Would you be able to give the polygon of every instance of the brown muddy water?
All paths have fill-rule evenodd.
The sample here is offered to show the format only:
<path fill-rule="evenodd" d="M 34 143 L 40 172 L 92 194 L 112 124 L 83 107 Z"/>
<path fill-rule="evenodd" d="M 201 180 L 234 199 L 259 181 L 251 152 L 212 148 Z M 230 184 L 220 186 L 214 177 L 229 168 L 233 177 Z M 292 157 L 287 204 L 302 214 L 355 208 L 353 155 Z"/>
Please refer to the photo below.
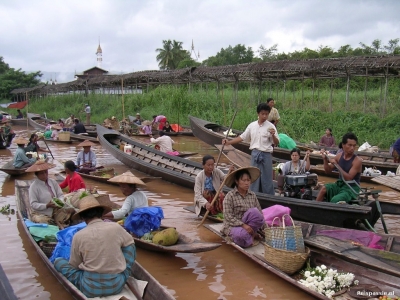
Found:
<path fill-rule="evenodd" d="M 228 245 L 224 244 L 219 248 L 209 252 L 193 254 L 164 254 L 138 249 L 137 260 L 163 285 L 178 299 L 312 299 L 314 299 L 261 267 Z M 16 215 L 0 215 L 0 235 L 2 240 L 0 244 L 0 263 L 5 271 L 18 298 L 23 299 L 73 299 L 52 275 L 30 244 Z M 220 238 L 203 227 L 197 228 L 200 220 L 182 208 L 193 204 L 193 191 L 170 183 L 158 178 L 142 189 L 149 197 L 150 205 L 162 206 L 164 213 L 163 225 L 176 227 L 178 231 L 192 238 L 210 242 L 221 242 Z M 174 138 L 179 144 L 175 146 L 178 151 L 195 151 L 199 153 L 190 159 L 200 162 L 203 155 L 212 154 L 217 158 L 219 154 L 216 150 L 193 137 Z M 49 173 L 56 173 L 62 169 L 62 161 L 70 159 L 75 160 L 77 154 L 80 149 L 74 144 L 69 145 L 49 143 L 57 167 Z M 0 171 L 0 207 L 9 204 L 16 210 L 15 199 L 14 178 Z M 100 145 L 94 147 L 98 158 L 98 165 L 114 167 L 119 174 L 129 169 L 110 155 Z M 101 192 L 108 193 L 112 201 L 123 202 L 124 198 L 118 187 L 85 180 L 87 187 L 96 187 Z M 400 198 L 400 193 L 376 184 L 367 184 L 383 190 L 381 198 L 393 201 Z M 400 217 L 390 215 L 386 220 L 390 233 L 400 234 Z M 13 145 L 9 150 L 0 150 L 0 166 L 11 159 L 17 146 Z M 15 127 L 17 134 L 27 136 L 26 128 Z M 17 179 L 33 179 L 33 174 L 18 177 Z M 382 226 L 378 223 L 375 227 L 382 233 Z M 320 181 L 332 181 L 332 179 L 320 177 Z M 145 176 L 145 174 L 133 171 L 138 176 Z M 223 164 L 228 162 L 222 159 Z"/>

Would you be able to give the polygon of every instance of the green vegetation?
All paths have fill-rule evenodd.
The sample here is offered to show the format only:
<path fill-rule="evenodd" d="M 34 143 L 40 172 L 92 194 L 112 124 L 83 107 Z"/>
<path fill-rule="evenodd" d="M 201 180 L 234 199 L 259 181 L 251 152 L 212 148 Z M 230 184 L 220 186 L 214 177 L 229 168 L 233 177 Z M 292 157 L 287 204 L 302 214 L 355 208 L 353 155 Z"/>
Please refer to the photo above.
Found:
<path fill-rule="evenodd" d="M 387 148 L 399 137 L 400 125 L 398 121 L 399 112 L 399 93 L 389 90 L 387 98 L 386 113 L 382 112 L 383 102 L 380 90 L 368 90 L 366 105 L 364 114 L 364 92 L 355 90 L 350 92 L 348 104 L 346 109 L 346 89 L 334 90 L 332 104 L 330 102 L 330 90 L 324 89 L 319 92 L 319 101 L 316 90 L 313 97 L 312 90 L 305 89 L 303 94 L 299 89 L 294 93 L 286 91 L 284 100 L 282 89 L 271 89 L 263 87 L 261 98 L 264 102 L 270 95 L 276 99 L 276 107 L 280 112 L 281 120 L 278 126 L 278 131 L 287 134 L 296 140 L 304 142 L 317 141 L 324 133 L 326 127 L 332 128 L 334 135 L 338 140 L 345 132 L 352 131 L 358 135 L 360 144 L 366 141 L 382 148 Z M 248 85 L 239 90 L 236 101 L 231 83 L 221 87 L 218 94 L 215 85 L 209 83 L 208 87 L 197 85 L 189 89 L 187 86 L 162 86 L 152 89 L 148 93 L 124 95 L 125 118 L 140 111 L 142 118 L 150 120 L 153 114 L 163 114 L 167 116 L 171 123 L 189 124 L 188 115 L 192 115 L 207 120 L 228 126 L 235 110 L 239 109 L 233 125 L 235 129 L 244 130 L 248 124 L 257 119 L 256 106 L 258 102 L 258 90 Z M 92 111 L 92 122 L 101 123 L 108 117 L 115 116 L 120 120 L 122 119 L 122 100 L 120 95 L 106 95 L 92 94 L 87 97 L 80 95 L 55 96 L 39 99 L 33 99 L 29 107 L 30 111 L 42 114 L 46 111 L 47 116 L 54 119 L 65 118 L 73 112 L 77 117 L 84 118 L 83 108 L 85 103 L 90 103 Z"/>

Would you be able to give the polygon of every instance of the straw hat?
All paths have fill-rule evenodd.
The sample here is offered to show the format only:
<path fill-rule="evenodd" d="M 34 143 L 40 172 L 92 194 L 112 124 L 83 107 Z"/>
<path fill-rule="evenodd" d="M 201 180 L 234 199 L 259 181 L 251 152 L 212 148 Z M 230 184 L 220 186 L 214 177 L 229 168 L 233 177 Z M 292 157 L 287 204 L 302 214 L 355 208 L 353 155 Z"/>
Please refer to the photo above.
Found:
<path fill-rule="evenodd" d="M 246 170 L 249 172 L 251 179 L 251 183 L 252 183 L 259 178 L 261 173 L 259 169 L 255 167 L 242 167 L 232 172 L 227 176 L 225 181 L 225 185 L 232 188 L 235 183 L 235 174 L 237 173 L 241 170 Z"/>
<path fill-rule="evenodd" d="M 94 146 L 96 145 L 92 142 L 88 140 L 84 140 L 84 141 L 76 146 L 81 147 Z"/>
<path fill-rule="evenodd" d="M 151 125 L 152 123 L 150 121 L 146 120 L 142 122 L 142 125 L 147 126 L 147 125 Z"/>
<path fill-rule="evenodd" d="M 51 128 L 57 130 L 62 130 L 62 127 L 59 125 L 52 125 Z"/>
<path fill-rule="evenodd" d="M 127 171 L 127 172 L 109 179 L 108 181 L 111 182 L 124 183 L 129 184 L 146 185 L 141 179 L 137 177 L 129 171 Z"/>
<path fill-rule="evenodd" d="M 56 165 L 48 163 L 44 161 L 40 161 L 40 160 L 38 161 L 27 169 L 26 172 L 37 172 L 47 170 L 55 167 Z"/>
<path fill-rule="evenodd" d="M 90 209 L 93 208 L 100 207 L 104 209 L 104 215 L 112 210 L 111 207 L 103 205 L 101 205 L 93 195 L 89 195 L 87 196 L 82 198 L 78 203 L 78 205 L 79 209 L 77 210 L 75 215 L 73 215 L 72 220 L 79 220 L 80 218 L 80 213 Z"/>
<path fill-rule="evenodd" d="M 137 113 L 135 114 L 140 116 L 140 113 Z"/>
<path fill-rule="evenodd" d="M 20 145 L 24 144 L 22 145 L 24 145 L 28 143 L 29 142 L 26 138 L 22 137 L 18 137 L 14 139 L 14 143 Z"/>
<path fill-rule="evenodd" d="M 47 123 L 51 124 L 57 124 L 57 122 L 52 120 Z"/>

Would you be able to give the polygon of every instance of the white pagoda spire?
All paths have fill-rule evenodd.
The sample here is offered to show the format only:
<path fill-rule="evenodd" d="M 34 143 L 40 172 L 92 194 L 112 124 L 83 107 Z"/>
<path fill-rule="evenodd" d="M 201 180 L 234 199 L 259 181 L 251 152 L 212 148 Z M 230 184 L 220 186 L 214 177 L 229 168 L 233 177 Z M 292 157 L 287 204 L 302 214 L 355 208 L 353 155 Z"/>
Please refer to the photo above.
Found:
<path fill-rule="evenodd" d="M 99 43 L 96 54 L 97 56 L 97 67 L 100 68 L 101 68 L 102 64 L 102 50 L 100 44 L 100 37 L 99 39 Z"/>

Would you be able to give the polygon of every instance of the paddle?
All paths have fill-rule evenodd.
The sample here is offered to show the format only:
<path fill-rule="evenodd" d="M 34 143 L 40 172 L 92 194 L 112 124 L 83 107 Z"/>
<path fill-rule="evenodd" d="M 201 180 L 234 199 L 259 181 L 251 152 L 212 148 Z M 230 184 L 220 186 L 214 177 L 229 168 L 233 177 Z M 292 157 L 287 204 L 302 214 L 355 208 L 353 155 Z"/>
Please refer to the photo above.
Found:
<path fill-rule="evenodd" d="M 54 160 L 54 157 L 47 143 L 46 142 L 46 141 L 43 137 L 43 140 L 52 157 Z"/>
<path fill-rule="evenodd" d="M 307 158 L 309 155 L 309 153 L 306 153 L 306 156 L 305 154 L 304 159 L 301 165 L 300 166 L 299 171 L 300 173 L 303 167 L 305 162 L 306 162 Z"/>
<path fill-rule="evenodd" d="M 227 176 L 226 175 L 216 194 L 210 205 L 213 206 L 215 202 L 219 196 L 220 192 L 221 192 L 226 180 Z M 233 123 L 237 113 L 237 109 L 234 114 L 229 127 L 226 133 L 225 139 L 226 137 L 226 140 L 228 136 L 232 127 Z M 200 223 L 197 227 L 199 227 L 203 224 L 209 213 L 209 210 L 207 210 L 203 217 L 202 221 Z M 225 144 L 222 144 L 218 158 L 215 167 L 217 167 Z"/>

